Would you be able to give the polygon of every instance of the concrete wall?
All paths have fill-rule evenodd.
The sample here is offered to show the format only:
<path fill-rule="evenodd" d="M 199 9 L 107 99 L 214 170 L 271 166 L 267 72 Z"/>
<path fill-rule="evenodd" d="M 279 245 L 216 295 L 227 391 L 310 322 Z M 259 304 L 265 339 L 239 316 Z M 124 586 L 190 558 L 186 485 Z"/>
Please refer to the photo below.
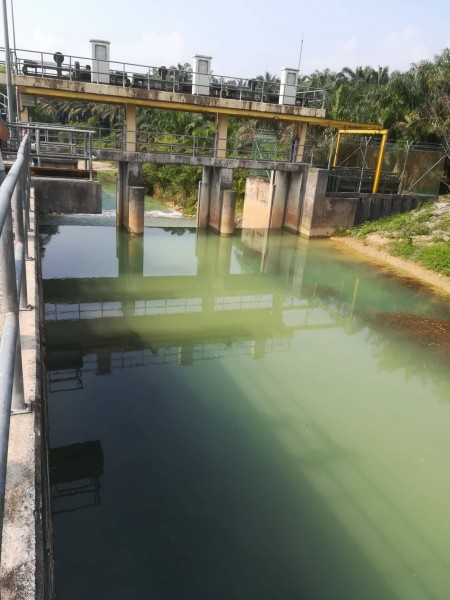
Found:
<path fill-rule="evenodd" d="M 31 179 L 31 184 L 34 188 L 36 210 L 42 213 L 53 213 L 72 214 L 76 213 L 93 214 L 100 214 L 102 210 L 101 201 L 101 186 L 99 182 L 86 180 L 80 180 L 65 178 L 35 177 Z"/>
<path fill-rule="evenodd" d="M 328 171 L 325 169 L 310 168 L 308 172 L 304 196 L 302 216 L 298 231 L 302 235 L 309 237 L 331 237 L 338 227 L 348 228 L 353 226 L 356 208 L 356 200 L 353 198 L 332 197 L 327 197 L 326 194 L 328 179 Z"/>
<path fill-rule="evenodd" d="M 245 197 L 243 210 L 242 229 L 266 229 L 269 227 L 271 208 L 271 195 L 270 197 L 271 185 L 267 179 L 260 177 L 247 177 L 246 182 Z"/>
<path fill-rule="evenodd" d="M 328 176 L 328 170 L 314 168 L 303 165 L 302 171 L 288 173 L 284 172 L 273 173 L 270 182 L 261 178 L 251 177 L 247 179 L 246 187 L 242 228 L 284 228 L 295 233 L 299 233 L 306 237 L 330 237 L 338 227 L 352 227 L 355 218 L 356 202 L 355 198 L 334 197 L 330 198 L 326 195 Z"/>

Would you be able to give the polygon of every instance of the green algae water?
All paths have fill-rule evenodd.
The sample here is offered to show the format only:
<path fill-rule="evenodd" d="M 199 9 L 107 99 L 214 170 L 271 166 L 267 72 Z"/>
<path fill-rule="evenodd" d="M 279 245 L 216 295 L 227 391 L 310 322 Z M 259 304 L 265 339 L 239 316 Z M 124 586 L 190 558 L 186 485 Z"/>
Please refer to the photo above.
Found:
<path fill-rule="evenodd" d="M 423 288 L 337 251 L 330 242 L 308 242 L 289 234 L 243 231 L 228 239 L 186 228 L 148 227 L 141 239 L 117 233 L 114 227 L 68 225 L 56 220 L 44 235 L 43 275 L 51 450 L 50 459 L 57 592 L 59 600 L 154 598 L 158 600 L 445 599 L 450 596 L 450 316 L 448 302 Z"/>

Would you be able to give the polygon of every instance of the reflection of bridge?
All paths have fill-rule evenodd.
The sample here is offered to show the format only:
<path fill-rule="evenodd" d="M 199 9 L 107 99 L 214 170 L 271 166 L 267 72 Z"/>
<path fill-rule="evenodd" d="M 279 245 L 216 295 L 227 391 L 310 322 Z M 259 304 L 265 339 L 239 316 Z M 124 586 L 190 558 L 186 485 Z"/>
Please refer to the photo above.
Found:
<path fill-rule="evenodd" d="M 58 280 L 44 280 L 45 311 L 47 346 L 47 363 L 50 370 L 59 371 L 49 378 L 55 390 L 61 383 L 61 369 L 74 369 L 66 384 L 79 388 L 84 355 L 97 354 L 97 371 L 106 372 L 130 360 L 142 365 L 158 364 L 163 360 L 177 360 L 181 365 L 226 354 L 245 353 L 257 359 L 266 353 L 288 347 L 295 331 L 343 326 L 343 319 L 339 314 L 323 305 L 314 297 L 300 300 L 279 268 L 279 244 L 268 245 L 260 264 L 253 267 L 265 271 L 246 274 L 229 274 L 233 242 L 229 239 L 215 239 L 215 247 L 208 246 L 208 239 L 200 235 L 197 240 L 197 274 L 184 276 L 143 276 L 143 239 L 121 234 L 119 248 L 119 277 L 77 278 Z M 215 249 L 220 258 L 220 266 L 209 267 L 205 260 Z M 274 281 L 277 291 L 273 291 Z"/>

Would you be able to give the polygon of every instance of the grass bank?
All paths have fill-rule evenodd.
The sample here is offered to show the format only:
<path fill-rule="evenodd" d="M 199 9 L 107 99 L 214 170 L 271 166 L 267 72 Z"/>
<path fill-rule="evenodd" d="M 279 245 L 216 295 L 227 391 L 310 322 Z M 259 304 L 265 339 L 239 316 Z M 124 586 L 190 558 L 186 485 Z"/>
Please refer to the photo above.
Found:
<path fill-rule="evenodd" d="M 368 222 L 349 230 L 336 232 L 334 239 L 386 263 L 408 271 L 415 277 L 438 285 L 446 290 L 450 290 L 450 196 L 441 196 L 436 202 L 426 202 L 411 212 L 385 217 L 376 221 Z M 425 271 L 435 275 L 436 277 L 426 278 Z"/>

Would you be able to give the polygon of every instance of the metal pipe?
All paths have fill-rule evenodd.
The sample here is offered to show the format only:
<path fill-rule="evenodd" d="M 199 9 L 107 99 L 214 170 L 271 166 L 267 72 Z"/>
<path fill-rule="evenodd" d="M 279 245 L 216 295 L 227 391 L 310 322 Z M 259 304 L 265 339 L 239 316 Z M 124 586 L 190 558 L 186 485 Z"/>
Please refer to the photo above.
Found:
<path fill-rule="evenodd" d="M 16 243 L 14 250 L 15 263 L 16 279 L 16 287 L 18 296 L 20 299 L 20 310 L 28 310 L 29 306 L 28 307 L 27 289 L 25 269 L 25 260 L 24 245 L 21 243 Z"/>
<path fill-rule="evenodd" d="M 25 402 L 22 359 L 21 350 L 20 327 L 19 321 L 17 318 L 17 326 L 14 369 L 13 380 L 13 388 L 11 404 L 11 413 L 21 413 L 28 410 Z"/>
<path fill-rule="evenodd" d="M 12 83 L 11 70 L 11 60 L 9 43 L 8 22 L 7 9 L 6 4 L 6 0 L 2 0 L 3 10 L 4 40 L 5 38 L 5 55 L 6 77 L 7 90 L 8 106 L 8 120 L 12 122 L 16 122 L 16 117 L 14 109 L 14 91 Z"/>
<path fill-rule="evenodd" d="M 4 514 L 4 505 L 6 486 L 6 481 L 7 459 L 9 435 L 11 407 L 13 388 L 13 376 L 15 363 L 16 347 L 16 343 L 18 331 L 18 316 L 9 312 L 5 317 L 0 344 L 0 364 L 3 368 L 0 369 L 0 553 L 1 551 L 1 544 Z"/>

